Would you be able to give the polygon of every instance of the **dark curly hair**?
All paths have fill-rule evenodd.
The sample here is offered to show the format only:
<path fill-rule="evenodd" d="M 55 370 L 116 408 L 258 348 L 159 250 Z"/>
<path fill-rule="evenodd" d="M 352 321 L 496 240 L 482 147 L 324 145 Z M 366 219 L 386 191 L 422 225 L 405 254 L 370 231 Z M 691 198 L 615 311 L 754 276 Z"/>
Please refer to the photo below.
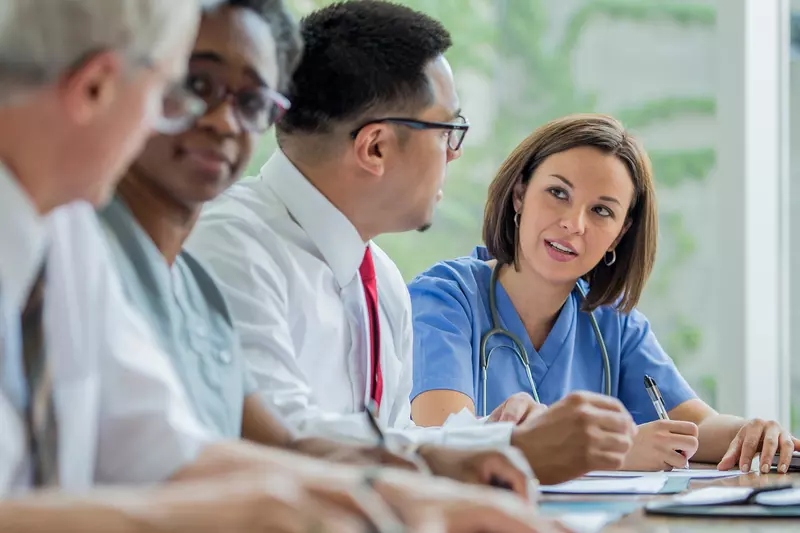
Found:
<path fill-rule="evenodd" d="M 280 85 L 277 90 L 285 94 L 290 91 L 291 79 L 301 57 L 303 48 L 298 25 L 295 19 L 287 10 L 283 0 L 223 0 L 216 3 L 214 7 L 225 6 L 250 9 L 260 15 L 270 26 L 276 45 L 276 51 L 279 65 Z"/>
<path fill-rule="evenodd" d="M 439 21 L 402 5 L 380 0 L 352 0 L 333 4 L 311 13 L 301 21 L 301 34 L 304 44 L 304 54 L 294 75 L 289 97 L 294 105 L 277 126 L 279 132 L 328 133 L 333 123 L 363 119 L 367 113 L 377 110 L 415 110 L 430 104 L 432 91 L 424 70 L 427 64 L 445 52 L 452 45 L 450 35 Z"/>

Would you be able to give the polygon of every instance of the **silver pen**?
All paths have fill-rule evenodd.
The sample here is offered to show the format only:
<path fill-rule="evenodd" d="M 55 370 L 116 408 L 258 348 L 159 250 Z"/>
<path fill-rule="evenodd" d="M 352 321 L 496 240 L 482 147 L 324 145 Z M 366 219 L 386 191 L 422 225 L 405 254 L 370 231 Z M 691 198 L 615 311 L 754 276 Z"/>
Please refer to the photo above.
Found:
<path fill-rule="evenodd" d="M 644 375 L 644 383 L 647 393 L 651 400 L 660 420 L 670 420 L 660 391 L 654 379 L 648 375 Z M 683 468 L 688 470 L 688 459 L 686 464 Z M 681 450 L 675 450 L 679 453 L 685 456 Z"/>

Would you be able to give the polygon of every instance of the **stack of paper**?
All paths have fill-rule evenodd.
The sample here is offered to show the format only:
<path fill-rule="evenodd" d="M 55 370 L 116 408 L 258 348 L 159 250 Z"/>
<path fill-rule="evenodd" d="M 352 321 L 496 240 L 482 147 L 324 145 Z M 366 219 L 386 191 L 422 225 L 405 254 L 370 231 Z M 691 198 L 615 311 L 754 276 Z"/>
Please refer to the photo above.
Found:
<path fill-rule="evenodd" d="M 668 472 L 628 471 L 594 471 L 585 475 L 589 477 L 620 478 L 631 478 L 651 476 L 684 477 L 689 477 L 693 479 L 713 479 L 733 477 L 745 474 L 739 470 L 727 471 L 721 471 L 709 469 L 676 469 Z"/>
<path fill-rule="evenodd" d="M 652 475 L 636 477 L 602 478 L 579 479 L 556 485 L 540 487 L 543 493 L 562 494 L 658 494 L 664 487 L 667 481 L 667 475 Z"/>

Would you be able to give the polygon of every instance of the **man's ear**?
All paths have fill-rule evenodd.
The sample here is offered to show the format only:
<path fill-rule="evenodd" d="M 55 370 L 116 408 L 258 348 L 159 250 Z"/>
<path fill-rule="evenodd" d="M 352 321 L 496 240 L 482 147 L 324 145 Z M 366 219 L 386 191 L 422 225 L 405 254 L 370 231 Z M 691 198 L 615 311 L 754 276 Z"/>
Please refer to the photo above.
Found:
<path fill-rule="evenodd" d="M 124 66 L 118 54 L 113 51 L 105 51 L 93 55 L 84 60 L 74 68 L 62 76 L 58 88 L 67 115 L 78 124 L 86 124 L 109 107 L 119 90 L 119 84 L 124 74 Z"/>
<path fill-rule="evenodd" d="M 386 169 L 386 159 L 387 151 L 391 149 L 393 143 L 396 144 L 396 137 L 392 128 L 385 124 L 378 123 L 366 126 L 359 131 L 354 141 L 354 153 L 357 161 L 360 167 L 377 178 L 382 177 Z"/>
<path fill-rule="evenodd" d="M 618 246 L 620 242 L 632 225 L 632 222 L 630 218 L 627 218 L 624 225 L 619 234 L 607 251 L 610 252 L 614 250 Z"/>
<path fill-rule="evenodd" d="M 515 212 L 521 212 L 524 201 L 524 197 L 526 190 L 527 186 L 522 182 L 522 179 L 519 179 L 513 188 L 513 204 Z"/>

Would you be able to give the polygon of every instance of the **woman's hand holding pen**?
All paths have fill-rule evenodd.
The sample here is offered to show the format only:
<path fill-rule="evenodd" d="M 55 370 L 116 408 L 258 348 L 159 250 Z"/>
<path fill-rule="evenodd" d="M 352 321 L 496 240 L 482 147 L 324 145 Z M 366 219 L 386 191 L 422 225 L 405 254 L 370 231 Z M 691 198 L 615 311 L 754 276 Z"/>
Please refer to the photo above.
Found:
<path fill-rule="evenodd" d="M 659 420 L 640 425 L 631 450 L 625 459 L 622 470 L 651 471 L 670 470 L 674 468 L 685 468 L 690 458 L 694 455 L 698 448 L 698 427 L 694 423 L 674 420 Z"/>

